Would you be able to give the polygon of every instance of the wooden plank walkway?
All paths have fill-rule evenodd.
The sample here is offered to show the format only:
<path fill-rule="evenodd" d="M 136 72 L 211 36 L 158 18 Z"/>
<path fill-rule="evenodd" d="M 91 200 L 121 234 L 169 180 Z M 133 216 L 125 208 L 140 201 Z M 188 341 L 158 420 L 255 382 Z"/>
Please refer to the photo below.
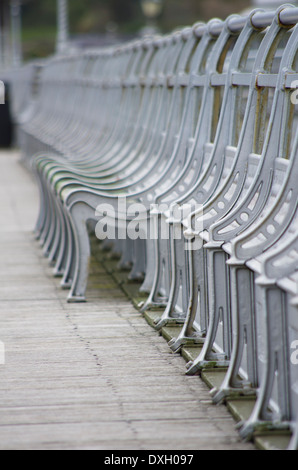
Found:
<path fill-rule="evenodd" d="M 171 354 L 165 341 L 151 329 L 102 267 L 96 265 L 91 274 L 89 289 L 89 302 L 85 305 L 68 305 L 65 301 L 65 292 L 61 291 L 32 234 L 38 207 L 38 193 L 30 175 L 18 162 L 18 154 L 1 152 L 0 157 L 0 340 L 5 346 L 5 364 L 0 365 L 0 450 L 93 449 L 116 450 L 201 450 L 205 449 L 252 450 L 252 445 L 241 443 L 233 420 L 224 406 L 214 407 L 211 402 L 208 388 L 198 377 L 185 377 L 185 361 L 178 355 Z"/>

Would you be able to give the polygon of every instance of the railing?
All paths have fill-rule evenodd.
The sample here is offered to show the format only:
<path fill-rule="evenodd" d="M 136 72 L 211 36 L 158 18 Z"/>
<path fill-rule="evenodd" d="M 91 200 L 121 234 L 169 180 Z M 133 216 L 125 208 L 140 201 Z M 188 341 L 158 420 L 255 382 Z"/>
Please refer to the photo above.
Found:
<path fill-rule="evenodd" d="M 297 180 L 298 176 L 298 9 L 288 5 L 273 13 L 256 10 L 247 18 L 233 16 L 224 21 L 214 20 L 169 36 L 98 51 L 89 51 L 51 58 L 41 68 L 38 88 L 33 101 L 24 99 L 33 76 L 15 93 L 15 114 L 18 118 L 19 137 L 25 161 L 30 163 L 39 181 L 41 206 L 35 233 L 54 268 L 54 275 L 62 277 L 61 286 L 70 289 L 69 302 L 85 301 L 90 249 L 88 226 L 91 220 L 98 236 L 106 245 L 112 241 L 114 252 L 123 256 L 119 266 L 130 269 L 130 279 L 143 279 L 142 291 L 149 294 L 142 311 L 159 306 L 162 310 L 156 325 L 157 330 L 170 323 L 183 325 L 180 336 L 170 342 L 169 347 L 176 353 L 186 344 L 202 344 L 202 349 L 196 360 L 188 365 L 188 374 L 197 374 L 207 368 L 222 368 L 227 371 L 222 386 L 212 392 L 214 402 L 219 403 L 231 397 L 255 396 L 256 404 L 250 418 L 240 426 L 241 436 L 249 439 L 257 429 L 290 429 L 294 434 L 289 448 L 298 449 L 298 310 Z"/>

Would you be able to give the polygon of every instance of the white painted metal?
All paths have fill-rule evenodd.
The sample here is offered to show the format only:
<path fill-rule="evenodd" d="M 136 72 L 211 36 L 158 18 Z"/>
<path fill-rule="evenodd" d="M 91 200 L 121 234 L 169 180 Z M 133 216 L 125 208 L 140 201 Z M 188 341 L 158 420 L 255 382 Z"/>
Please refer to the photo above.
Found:
<path fill-rule="evenodd" d="M 153 306 L 162 308 L 156 329 L 172 322 L 184 325 L 180 336 L 169 344 L 172 350 L 178 352 L 185 343 L 202 343 L 202 351 L 196 360 L 188 366 L 188 374 L 200 373 L 205 367 L 224 367 L 228 369 L 222 386 L 212 394 L 215 404 L 232 396 L 255 396 L 257 404 L 251 416 L 241 427 L 241 435 L 248 439 L 257 428 L 289 428 L 294 432 L 290 448 L 298 447 L 297 365 L 292 362 L 291 346 L 298 340 L 297 313 L 298 284 L 297 271 L 297 139 L 298 105 L 295 101 L 298 78 L 298 9 L 285 4 L 275 12 L 256 10 L 247 19 L 233 15 L 225 21 L 213 20 L 168 36 L 97 51 L 71 52 L 64 48 L 63 53 L 39 65 L 21 70 L 18 76 L 24 78 L 22 85 L 14 91 L 14 110 L 25 161 L 31 164 L 39 182 L 41 206 L 35 233 L 57 276 L 62 277 L 61 287 L 70 290 L 68 302 L 84 302 L 90 252 L 88 229 L 97 223 L 96 209 L 100 203 L 112 208 L 105 221 L 113 229 L 112 214 L 118 216 L 113 243 L 114 256 L 121 256 L 120 267 L 130 270 L 130 279 L 144 280 L 141 290 L 149 294 L 144 310 Z M 124 196 L 129 204 L 141 204 L 144 209 L 142 231 L 154 227 L 154 236 L 148 239 L 133 240 L 120 236 L 134 218 L 124 211 L 122 205 Z M 191 209 L 181 222 L 174 209 L 186 205 Z M 169 239 L 163 240 L 163 227 L 168 227 Z M 29 86 L 32 99 L 26 100 Z"/>

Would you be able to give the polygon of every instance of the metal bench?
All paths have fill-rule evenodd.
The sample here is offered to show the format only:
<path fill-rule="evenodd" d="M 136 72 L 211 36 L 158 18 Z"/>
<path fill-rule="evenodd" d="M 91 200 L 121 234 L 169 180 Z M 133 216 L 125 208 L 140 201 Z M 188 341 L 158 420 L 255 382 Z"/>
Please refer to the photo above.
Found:
<path fill-rule="evenodd" d="M 290 359 L 286 364 L 290 380 L 288 381 L 289 385 L 288 393 L 290 398 L 289 403 L 290 410 L 289 415 L 290 426 L 292 430 L 292 439 L 289 448 L 291 450 L 298 450 L 298 413 L 297 384 L 298 378 L 297 374 L 298 370 L 297 365 L 297 361 L 298 357 L 297 352 L 298 346 L 297 339 L 298 335 L 297 318 L 297 312 L 298 304 L 297 300 L 298 296 L 298 283 L 297 268 L 296 271 L 285 277 L 277 281 L 277 287 L 283 291 L 285 298 L 284 309 L 287 321 L 288 328 L 287 332 L 288 336 L 288 343 L 285 347 L 290 346 Z M 260 418 L 256 415 L 258 420 Z"/>
<path fill-rule="evenodd" d="M 179 112 L 180 120 L 177 119 L 177 107 L 181 108 L 181 89 L 187 88 L 188 84 L 184 69 L 188 65 L 189 55 L 193 53 L 194 45 L 200 38 L 193 34 L 191 30 L 187 30 L 181 35 L 174 35 L 172 39 L 164 41 L 158 39 L 157 43 L 159 55 L 166 53 L 169 58 L 168 46 L 175 50 L 175 56 L 183 48 L 183 53 L 177 65 L 178 69 L 176 77 L 171 69 L 167 71 L 168 75 L 160 76 L 155 83 L 150 80 L 147 88 L 151 96 L 152 89 L 159 94 L 165 95 L 164 101 L 171 97 L 170 107 L 166 108 L 160 104 L 158 97 L 156 101 L 161 114 L 162 125 L 158 122 L 158 129 L 167 127 L 167 133 L 158 131 L 158 140 L 151 145 L 143 157 L 147 160 L 150 152 L 155 152 L 151 158 L 151 178 L 150 174 L 150 167 L 147 166 L 146 171 L 142 167 L 142 173 L 137 179 L 135 171 L 134 179 L 125 185 L 115 185 L 117 180 L 105 185 L 97 184 L 89 182 L 84 195 L 89 198 L 92 193 L 88 189 L 93 188 L 96 202 L 92 204 L 90 218 L 94 217 L 95 210 L 98 204 L 104 202 L 116 204 L 119 191 L 132 197 L 139 202 L 146 203 L 149 210 L 155 190 L 156 194 L 164 187 L 169 187 L 171 179 L 175 182 L 180 169 L 184 169 L 187 161 L 186 149 L 189 144 L 187 135 L 180 132 L 176 134 L 184 113 Z M 84 290 L 87 276 L 83 276 L 84 269 L 81 264 L 76 271 L 76 277 L 81 275 L 84 279 L 84 286 L 80 285 L 82 280 L 78 280 L 79 290 Z M 79 182 L 74 179 L 59 187 L 60 197 L 66 194 L 66 186 L 72 186 Z M 75 190 L 72 194 L 67 192 L 67 201 L 64 201 L 64 207 L 74 205 Z M 83 194 L 81 190 L 82 186 L 82 177 L 80 173 L 80 188 L 77 193 L 80 203 Z M 70 244 L 69 258 L 73 259 L 73 244 Z M 52 226 L 50 217 L 46 225 L 46 232 Z M 98 188 L 103 192 L 97 198 L 94 190 Z M 50 211 L 42 210 L 43 214 L 49 215 Z M 63 183 L 65 181 L 65 170 L 62 174 Z M 101 175 L 96 174 L 92 176 L 99 179 Z M 133 187 L 137 189 L 136 193 L 131 192 Z M 182 127 L 185 128 L 185 119 L 183 119 Z M 174 63 L 171 59 L 170 63 L 172 68 Z M 43 191 L 46 184 L 41 184 Z M 148 135 L 152 137 L 152 129 Z M 155 113 L 157 109 L 153 108 L 152 112 Z M 165 165 L 163 170 L 162 164 L 163 160 Z M 165 182 L 165 175 L 169 176 Z M 69 271 L 65 276 L 69 278 Z M 162 185 L 157 187 L 156 182 Z M 187 132 L 191 130 L 186 126 Z M 169 174 L 170 168 L 173 174 Z M 168 84 L 169 80 L 173 82 Z M 145 113 L 148 114 L 148 108 Z M 57 188 L 57 179 L 55 183 Z M 65 218 L 68 219 L 68 213 Z M 169 114 L 165 111 L 168 109 Z M 170 155 L 171 159 L 167 160 Z M 43 194 L 44 199 L 47 199 Z"/>
<path fill-rule="evenodd" d="M 204 231 L 197 234 L 207 242 L 201 252 L 201 262 L 198 266 L 199 272 L 194 274 L 194 281 L 204 299 L 198 310 L 203 320 L 207 309 L 214 323 L 209 331 L 208 341 L 204 341 L 205 347 L 201 356 L 202 366 L 209 360 L 213 362 L 217 359 L 212 350 L 218 326 L 219 314 L 226 318 L 229 325 L 230 298 L 230 276 L 226 269 L 226 262 L 230 255 L 229 248 L 231 241 L 254 223 L 262 221 L 266 210 L 269 211 L 273 204 L 279 201 L 278 192 L 282 183 L 285 188 L 291 168 L 286 158 L 281 159 L 272 148 L 276 148 L 276 134 L 272 132 L 272 120 L 280 132 L 285 116 L 280 112 L 283 96 L 277 87 L 277 75 L 265 70 L 263 66 L 266 60 L 262 47 L 268 47 L 268 54 L 278 54 L 277 44 L 273 37 L 286 35 L 294 38 L 294 33 L 287 33 L 286 28 L 282 32 L 279 26 L 273 25 L 262 42 L 259 58 L 261 63 L 255 63 L 256 73 L 252 82 L 256 83 L 260 76 L 262 80 L 266 81 L 272 91 L 276 90 L 274 101 L 269 108 L 269 115 L 267 106 L 263 106 L 260 113 L 256 115 L 256 104 L 262 94 L 266 93 L 266 87 L 254 86 L 251 90 L 251 99 L 248 103 L 241 143 L 238 151 L 240 157 L 237 163 L 241 162 L 241 157 L 247 160 L 251 165 L 242 168 L 237 165 L 229 185 L 216 195 L 207 206 L 210 213 L 210 206 L 216 213 L 207 227 L 204 221 Z M 221 352 L 218 357 L 223 366 L 227 364 L 226 359 L 230 359 L 231 337 L 221 337 Z M 234 185 L 233 193 L 237 198 L 232 209 L 223 217 L 218 216 L 219 208 L 225 210 L 227 205 L 226 191 L 230 192 L 231 184 Z M 197 309 L 194 303 L 184 329 L 192 333 L 193 323 L 197 321 L 199 326 L 201 321 L 197 316 Z M 267 117 L 268 132 L 266 136 L 266 125 L 262 126 L 264 134 L 263 149 L 254 130 L 258 131 L 259 123 Z M 172 348 L 180 347 L 184 337 L 188 338 L 184 330 L 178 342 L 171 344 Z M 261 153 L 256 153 L 255 145 L 257 141 Z M 269 240 L 265 240 L 261 249 L 269 245 Z M 193 235 L 189 229 L 187 236 Z M 231 330 L 226 327 L 226 335 Z M 288 90 L 288 99 L 290 99 L 290 90 Z M 226 350 L 222 345 L 226 341 Z M 282 73 L 279 81 L 283 80 Z M 274 176 L 276 179 L 272 187 Z M 240 191 L 235 190 L 240 186 Z M 280 68 L 283 70 L 283 62 Z M 284 54 L 285 60 L 288 55 Z"/>
<path fill-rule="evenodd" d="M 222 78 L 223 82 L 226 86 L 221 111 L 209 164 L 205 171 L 188 194 L 182 199 L 175 202 L 179 204 L 190 204 L 201 205 L 196 216 L 191 216 L 193 226 L 198 226 L 197 236 L 225 214 L 233 207 L 243 188 L 249 187 L 249 182 L 244 179 L 251 176 L 247 170 L 247 160 L 250 159 L 251 167 L 250 172 L 254 172 L 258 164 L 258 160 L 248 156 L 252 153 L 256 137 L 254 133 L 256 112 L 255 104 L 260 94 L 256 88 L 257 75 L 264 59 L 264 51 L 266 41 L 263 42 L 264 31 L 255 29 L 250 18 L 242 31 L 230 57 L 230 64 Z M 189 264 L 187 259 L 175 260 L 176 272 L 173 277 L 172 296 L 169 300 L 167 309 L 156 327 L 160 328 L 172 318 L 176 317 L 175 312 L 180 291 L 187 292 L 188 286 L 184 279 L 178 282 L 179 272 L 184 272 L 196 263 L 203 262 L 196 257 L 201 256 L 201 250 L 189 247 Z M 194 309 L 196 300 L 191 296 L 190 303 L 184 303 L 180 317 L 184 318 L 189 305 Z M 192 226 L 186 227 L 187 222 L 185 220 L 181 227 L 189 238 L 193 238 L 195 234 Z M 229 28 L 221 33 L 220 40 L 226 35 L 226 42 L 236 35 Z M 197 285 L 192 292 L 199 290 L 202 294 L 202 300 L 204 304 L 204 288 Z M 260 111 L 259 118 L 261 122 L 267 110 L 264 106 Z M 183 250 L 184 240 L 181 247 L 173 250 L 172 257 Z M 251 68 L 255 61 L 254 70 L 250 73 Z M 203 273 L 203 282 L 206 277 Z M 175 219 L 171 222 L 175 225 Z M 187 294 L 182 297 L 187 298 Z M 158 286 L 154 288 L 158 290 Z"/>
<path fill-rule="evenodd" d="M 158 331 L 167 324 L 181 324 L 181 334 L 168 345 L 176 353 L 186 344 L 202 344 L 200 355 L 188 366 L 187 375 L 197 374 L 206 368 L 222 368 L 226 373 L 222 386 L 212 391 L 213 402 L 219 403 L 230 397 L 252 396 L 256 398 L 256 405 L 249 419 L 239 425 L 241 436 L 249 439 L 256 429 L 291 429 L 293 436 L 290 448 L 298 447 L 297 412 L 297 365 L 291 361 L 291 345 L 298 341 L 297 312 L 298 285 L 297 268 L 297 179 L 298 105 L 292 100 L 298 81 L 298 9 L 287 5 L 273 13 L 256 10 L 247 19 L 234 15 L 225 21 L 213 20 L 168 36 L 97 51 L 86 51 L 48 59 L 40 70 L 38 88 L 33 105 L 22 104 L 24 89 L 20 89 L 15 113 L 18 118 L 20 141 L 26 161 L 31 164 L 39 183 L 41 206 L 36 228 L 36 236 L 54 269 L 54 275 L 62 277 L 61 286 L 70 290 L 68 302 L 84 302 L 88 276 L 88 263 L 90 255 L 89 223 L 106 245 L 111 241 L 113 253 L 121 258 L 119 267 L 128 269 L 130 279 L 143 281 L 141 291 L 149 295 L 141 310 L 159 307 L 163 309 L 155 325 Z M 136 214 L 140 215 L 137 224 L 133 225 Z"/>

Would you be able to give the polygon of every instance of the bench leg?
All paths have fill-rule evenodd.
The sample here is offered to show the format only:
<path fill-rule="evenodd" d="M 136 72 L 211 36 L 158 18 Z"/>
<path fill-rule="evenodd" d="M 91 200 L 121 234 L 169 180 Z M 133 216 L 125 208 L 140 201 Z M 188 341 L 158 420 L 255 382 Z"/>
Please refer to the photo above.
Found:
<path fill-rule="evenodd" d="M 185 242 L 183 238 L 182 226 L 178 226 L 173 228 L 180 231 L 180 238 L 176 232 L 177 239 L 171 236 L 171 258 L 172 264 L 171 268 L 172 276 L 172 280 L 169 297 L 166 308 L 162 316 L 155 321 L 156 329 L 159 330 L 170 323 L 184 323 L 187 315 L 187 308 L 189 300 L 188 260 L 186 255 L 187 255 L 185 248 Z"/>
<path fill-rule="evenodd" d="M 56 233 L 59 229 L 58 225 L 59 221 L 59 217 L 57 213 L 57 208 L 56 197 L 52 197 L 51 204 L 51 221 L 50 225 L 45 241 L 43 249 L 43 254 L 48 258 L 49 258 L 51 251 L 55 238 Z"/>
<path fill-rule="evenodd" d="M 113 246 L 110 254 L 109 257 L 112 260 L 120 260 L 122 256 L 122 241 L 118 239 L 116 239 L 113 244 Z M 95 231 L 96 230 L 92 231 L 95 232 Z"/>
<path fill-rule="evenodd" d="M 62 281 L 61 280 L 61 285 L 62 289 L 66 290 L 70 290 L 73 282 L 75 270 L 76 262 L 76 257 L 75 240 L 73 231 L 73 227 L 70 220 L 69 216 L 66 212 L 65 216 L 66 226 L 66 234 L 65 253 L 65 257 L 66 261 L 65 264 L 65 268 Z"/>
<path fill-rule="evenodd" d="M 42 181 L 42 177 L 36 170 L 35 172 L 35 176 L 38 184 L 39 192 L 40 203 L 39 214 L 34 231 L 37 241 L 40 237 L 45 223 L 46 217 L 46 208 L 48 203 L 47 198 L 47 193 L 44 187 L 44 183 Z"/>
<path fill-rule="evenodd" d="M 156 261 L 155 252 L 155 246 L 156 240 L 147 239 L 146 242 L 146 270 L 145 279 L 140 289 L 140 292 L 148 294 L 150 294 L 153 285 L 154 279 L 154 273 Z"/>
<path fill-rule="evenodd" d="M 69 303 L 75 303 L 86 302 L 86 292 L 89 270 L 89 264 L 91 252 L 89 233 L 87 225 L 89 219 L 90 220 L 95 219 L 95 210 L 85 203 L 81 202 L 77 202 L 69 207 L 70 222 L 72 226 L 75 245 L 75 263 L 74 276 L 68 300 Z"/>
<path fill-rule="evenodd" d="M 205 273 L 205 263 L 204 250 L 201 249 L 194 251 L 190 249 L 188 252 L 189 276 L 190 293 L 186 320 L 180 334 L 177 338 L 174 338 L 168 343 L 173 352 L 179 352 L 184 345 L 189 344 L 204 344 L 207 328 L 207 317 L 207 306 L 206 304 L 207 298 L 205 290 L 205 282 L 206 278 Z M 200 332 L 193 327 L 196 320 L 200 328 Z M 187 242 L 191 244 L 191 240 Z"/>
<path fill-rule="evenodd" d="M 69 233 L 70 228 L 69 225 L 68 217 L 65 213 L 64 209 L 60 200 L 57 199 L 57 204 L 59 207 L 60 218 L 61 224 L 61 231 L 59 244 L 57 257 L 55 266 L 54 271 L 54 277 L 63 277 L 66 271 L 67 264 L 68 246 L 68 241 L 70 236 Z"/>
<path fill-rule="evenodd" d="M 119 270 L 129 271 L 132 269 L 133 263 L 133 255 L 134 251 L 133 242 L 132 240 L 127 239 L 122 241 L 123 245 L 122 252 L 122 256 L 120 261 L 118 265 Z"/>
<path fill-rule="evenodd" d="M 229 278 L 227 275 L 226 256 L 222 250 L 214 249 L 208 249 L 207 253 L 207 271 L 208 275 L 207 286 L 205 284 L 207 280 L 201 279 L 202 286 L 201 291 L 208 289 L 208 300 L 204 303 L 208 306 L 209 320 L 205 342 L 202 350 L 198 357 L 194 362 L 187 365 L 188 368 L 187 375 L 194 375 L 201 372 L 204 368 L 225 367 L 229 366 L 229 356 L 230 352 L 228 347 L 229 341 L 225 341 L 225 336 L 229 337 L 230 313 Z M 221 336 L 221 341 L 225 346 L 221 349 L 224 349 L 223 353 L 215 352 L 214 347 L 219 331 L 219 327 L 222 322 L 224 331 L 220 332 Z"/>
<path fill-rule="evenodd" d="M 230 396 L 255 396 L 257 384 L 256 344 L 255 331 L 256 331 L 255 320 L 254 278 L 251 272 L 243 265 L 231 266 L 231 295 L 232 325 L 233 335 L 231 361 L 230 360 L 229 368 L 223 383 L 218 391 L 215 391 L 213 398 L 214 403 L 220 403 Z M 239 372 L 244 359 L 247 364 L 247 380 L 241 379 Z"/>
<path fill-rule="evenodd" d="M 142 282 L 144 279 L 144 275 L 146 267 L 146 248 L 145 241 L 143 240 L 136 240 L 133 245 L 133 268 L 129 275 L 129 280 L 132 281 Z"/>
<path fill-rule="evenodd" d="M 257 429 L 265 430 L 267 425 L 269 430 L 274 427 L 275 429 L 288 428 L 290 416 L 290 406 L 289 401 L 290 389 L 287 358 L 289 350 L 287 340 L 284 336 L 286 329 L 286 320 L 284 295 L 282 291 L 273 285 L 271 286 L 261 287 L 257 286 L 257 289 L 261 289 L 258 314 L 258 320 L 259 327 L 258 336 L 262 343 L 257 350 L 262 359 L 262 372 L 260 380 L 261 382 L 258 392 L 258 396 L 255 408 L 250 418 L 244 425 L 240 431 L 241 436 L 245 438 L 250 438 Z M 275 387 L 275 401 L 277 401 L 278 411 L 270 412 L 270 402 Z"/>
<path fill-rule="evenodd" d="M 52 244 L 49 255 L 49 264 L 55 266 L 58 258 L 59 248 L 61 243 L 62 231 L 62 226 L 63 222 L 62 217 L 61 210 L 59 202 L 56 197 L 55 203 L 56 219 L 56 228 L 54 238 L 52 242 Z"/>
<path fill-rule="evenodd" d="M 171 276 L 174 272 L 171 272 L 169 257 L 170 250 L 169 243 L 169 239 L 163 239 L 160 237 L 154 240 L 154 255 L 153 255 L 155 264 L 153 284 L 148 298 L 141 310 L 143 312 L 152 308 L 166 308 L 167 304 L 169 288 Z M 161 233 L 161 222 L 159 219 L 158 224 L 158 233 Z"/>
<path fill-rule="evenodd" d="M 51 191 L 48 187 L 48 186 L 44 189 L 47 193 L 46 199 L 45 216 L 44 224 L 40 233 L 39 240 L 40 246 L 43 247 L 45 246 L 48 234 L 50 230 L 53 217 L 53 201 L 52 203 L 53 196 Z"/>

